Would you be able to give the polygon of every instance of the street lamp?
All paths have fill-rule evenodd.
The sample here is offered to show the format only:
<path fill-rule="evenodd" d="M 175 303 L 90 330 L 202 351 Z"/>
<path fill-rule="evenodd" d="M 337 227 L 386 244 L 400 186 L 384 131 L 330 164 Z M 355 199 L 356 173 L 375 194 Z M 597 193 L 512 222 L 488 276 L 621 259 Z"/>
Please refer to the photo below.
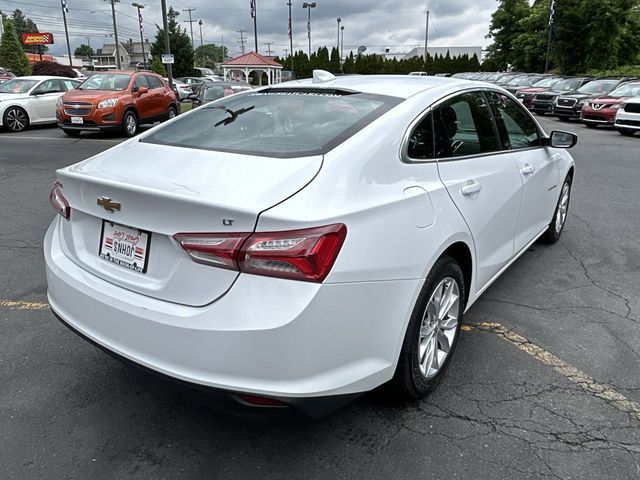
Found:
<path fill-rule="evenodd" d="M 341 26 L 341 37 L 340 58 L 341 72 L 343 69 L 343 61 L 344 37 L 344 26 Z"/>
<path fill-rule="evenodd" d="M 337 41 L 337 48 L 339 54 L 340 48 L 340 24 L 342 20 L 339 16 L 337 19 L 337 28 L 338 26 L 337 33 L 338 36 Z"/>
<path fill-rule="evenodd" d="M 135 2 L 131 5 L 137 8 L 139 24 L 141 44 L 143 60 L 143 67 L 146 71 L 147 67 L 144 47 L 143 30 L 143 18 L 140 10 L 145 8 L 144 5 Z"/>
<path fill-rule="evenodd" d="M 308 41 L 309 45 L 308 50 L 310 59 L 311 55 L 311 8 L 315 8 L 317 4 L 315 3 L 317 2 L 304 2 L 302 6 L 302 7 L 307 9 L 308 11 L 308 21 L 307 25 L 308 29 Z"/>

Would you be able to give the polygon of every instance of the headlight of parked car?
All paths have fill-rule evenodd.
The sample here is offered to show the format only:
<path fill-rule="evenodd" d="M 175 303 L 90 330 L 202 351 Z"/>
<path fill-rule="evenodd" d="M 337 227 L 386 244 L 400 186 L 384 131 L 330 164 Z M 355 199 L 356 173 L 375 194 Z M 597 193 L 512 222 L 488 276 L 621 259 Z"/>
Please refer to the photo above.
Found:
<path fill-rule="evenodd" d="M 58 107 L 63 105 L 63 101 L 62 97 L 58 97 L 57 101 L 56 102 L 56 106 Z"/>
<path fill-rule="evenodd" d="M 617 110 L 621 108 L 622 104 L 615 104 L 611 106 L 611 109 L 616 110 Z"/>
<path fill-rule="evenodd" d="M 627 104 L 624 102 L 623 102 L 619 104 L 618 108 L 624 110 Z"/>
<path fill-rule="evenodd" d="M 100 109 L 114 107 L 117 103 L 118 99 L 108 99 L 100 102 L 98 104 L 97 108 Z"/>

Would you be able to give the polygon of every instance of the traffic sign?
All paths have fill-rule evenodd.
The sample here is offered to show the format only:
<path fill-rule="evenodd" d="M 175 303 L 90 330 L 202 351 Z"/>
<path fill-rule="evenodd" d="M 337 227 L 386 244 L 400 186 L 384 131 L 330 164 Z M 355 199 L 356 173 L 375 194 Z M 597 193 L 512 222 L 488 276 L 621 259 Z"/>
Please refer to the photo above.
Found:
<path fill-rule="evenodd" d="M 174 64 L 174 55 L 172 54 L 162 54 L 161 57 L 162 63 L 165 64 Z"/>

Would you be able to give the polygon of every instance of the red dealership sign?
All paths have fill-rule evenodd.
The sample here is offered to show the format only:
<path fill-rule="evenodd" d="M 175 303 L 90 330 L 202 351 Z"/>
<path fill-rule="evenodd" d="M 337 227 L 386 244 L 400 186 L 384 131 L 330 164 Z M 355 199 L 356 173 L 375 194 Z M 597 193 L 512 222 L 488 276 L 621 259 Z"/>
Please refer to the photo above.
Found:
<path fill-rule="evenodd" d="M 54 43 L 54 37 L 52 33 L 23 33 L 21 37 L 23 45 L 46 45 Z"/>

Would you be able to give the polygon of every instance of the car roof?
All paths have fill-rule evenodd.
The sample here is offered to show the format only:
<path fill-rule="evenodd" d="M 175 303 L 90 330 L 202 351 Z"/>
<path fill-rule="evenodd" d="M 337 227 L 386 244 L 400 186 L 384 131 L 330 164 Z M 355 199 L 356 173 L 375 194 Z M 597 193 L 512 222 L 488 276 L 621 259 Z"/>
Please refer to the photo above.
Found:
<path fill-rule="evenodd" d="M 274 88 L 303 88 L 336 89 L 354 90 L 360 92 L 381 95 L 385 95 L 403 98 L 408 98 L 421 92 L 439 87 L 468 86 L 476 85 L 481 88 L 488 86 L 486 83 L 448 77 L 395 75 L 345 75 L 320 83 L 316 83 L 311 79 L 299 80 L 277 84 Z"/>
<path fill-rule="evenodd" d="M 75 78 L 59 76 L 34 75 L 30 75 L 32 76 L 25 76 L 15 77 L 11 80 L 35 80 L 39 81 L 49 79 L 59 79 L 72 80 L 76 80 Z"/>

